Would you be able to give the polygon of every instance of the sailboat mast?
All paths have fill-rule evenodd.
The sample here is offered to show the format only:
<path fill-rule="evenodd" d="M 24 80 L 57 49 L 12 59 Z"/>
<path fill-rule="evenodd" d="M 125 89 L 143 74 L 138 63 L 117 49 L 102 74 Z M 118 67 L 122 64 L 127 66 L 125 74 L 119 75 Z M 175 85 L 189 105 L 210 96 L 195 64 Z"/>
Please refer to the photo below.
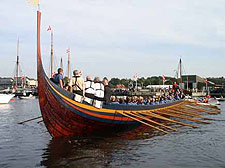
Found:
<path fill-rule="evenodd" d="M 54 72 L 53 68 L 54 70 L 53 65 L 54 60 L 53 62 L 54 58 L 53 47 L 53 30 L 51 30 L 51 59 L 50 72 L 50 77 L 54 76 L 53 75 L 53 70 Z"/>
<path fill-rule="evenodd" d="M 181 84 L 182 82 L 182 62 L 181 57 L 179 63 L 180 74 Z"/>
<path fill-rule="evenodd" d="M 70 77 L 70 68 L 71 70 L 70 65 L 71 67 L 70 62 L 70 50 L 69 48 L 67 54 L 68 52 L 68 65 L 67 69 L 68 75 L 67 73 L 69 79 Z"/>
<path fill-rule="evenodd" d="M 16 68 L 16 87 L 18 84 L 19 70 L 19 39 L 18 37 L 17 44 L 17 55 Z"/>
<path fill-rule="evenodd" d="M 63 61 L 61 56 L 60 66 L 63 70 Z"/>

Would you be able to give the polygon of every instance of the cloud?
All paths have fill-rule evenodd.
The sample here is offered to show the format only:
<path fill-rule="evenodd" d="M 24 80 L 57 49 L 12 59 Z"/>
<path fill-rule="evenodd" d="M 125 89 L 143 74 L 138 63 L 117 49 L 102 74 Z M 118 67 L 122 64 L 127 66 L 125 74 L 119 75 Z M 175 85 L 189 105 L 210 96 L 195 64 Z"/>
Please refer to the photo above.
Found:
<path fill-rule="evenodd" d="M 66 60 L 66 55 L 65 51 L 67 47 L 71 47 L 72 63 L 75 68 L 79 68 L 83 70 L 85 74 L 93 73 L 93 76 L 108 76 L 131 77 L 137 72 L 140 76 L 157 75 L 174 75 L 174 70 L 177 66 L 179 58 L 182 57 L 187 67 L 187 73 L 194 73 L 203 75 L 222 76 L 225 71 L 221 66 L 225 60 L 224 56 L 225 52 L 224 44 L 225 40 L 225 13 L 223 8 L 225 4 L 224 0 L 216 0 L 213 2 L 209 0 L 200 1 L 192 0 L 160 0 L 156 1 L 152 0 L 73 0 L 59 1 L 51 0 L 45 1 L 41 1 L 42 19 L 42 51 L 46 70 L 49 70 L 50 41 L 49 32 L 45 31 L 50 24 L 54 30 L 54 39 L 55 53 L 58 60 L 62 57 Z M 16 42 L 17 37 L 20 36 L 21 42 L 21 60 L 23 63 L 24 72 L 31 76 L 35 76 L 36 72 L 35 68 L 36 66 L 35 41 L 36 15 L 35 8 L 29 6 L 26 1 L 14 0 L 15 6 L 12 2 L 5 0 L 0 1 L 0 23 L 1 27 L 0 34 L 0 51 L 1 59 L 8 64 L 15 60 Z M 10 75 L 10 66 L 6 71 L 0 70 L 0 76 Z M 213 71 L 206 71 L 205 67 L 212 67 Z M 220 60 L 214 62 L 207 60 Z M 3 54 L 7 59 L 3 58 Z"/>

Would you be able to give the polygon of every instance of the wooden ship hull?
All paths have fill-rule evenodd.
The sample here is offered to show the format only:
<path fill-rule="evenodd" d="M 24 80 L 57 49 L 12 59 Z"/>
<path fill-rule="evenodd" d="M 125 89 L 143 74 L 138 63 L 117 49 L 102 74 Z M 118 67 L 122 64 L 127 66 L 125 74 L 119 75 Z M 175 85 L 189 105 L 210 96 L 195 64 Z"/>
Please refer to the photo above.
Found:
<path fill-rule="evenodd" d="M 131 129 L 141 125 L 145 125 L 162 132 L 168 133 L 168 130 L 176 131 L 176 129 L 161 123 L 157 120 L 167 121 L 168 122 L 186 126 L 194 127 L 193 125 L 170 119 L 169 117 L 176 117 L 179 119 L 184 119 L 204 123 L 204 121 L 191 118 L 191 113 L 189 112 L 187 116 L 179 115 L 179 108 L 182 108 L 182 111 L 188 110 L 188 107 L 181 107 L 186 103 L 182 100 L 166 104 L 143 106 L 139 105 L 135 106 L 121 105 L 106 105 L 100 109 L 90 105 L 77 102 L 73 100 L 73 94 L 59 87 L 49 80 L 43 68 L 41 56 L 40 39 L 41 16 L 41 12 L 37 11 L 37 66 L 38 88 L 39 102 L 43 120 L 48 130 L 52 137 L 59 137 L 73 135 L 87 135 L 103 133 L 109 133 L 111 131 Z M 174 108 L 177 112 L 172 112 Z M 193 118 L 196 115 L 192 114 Z"/>

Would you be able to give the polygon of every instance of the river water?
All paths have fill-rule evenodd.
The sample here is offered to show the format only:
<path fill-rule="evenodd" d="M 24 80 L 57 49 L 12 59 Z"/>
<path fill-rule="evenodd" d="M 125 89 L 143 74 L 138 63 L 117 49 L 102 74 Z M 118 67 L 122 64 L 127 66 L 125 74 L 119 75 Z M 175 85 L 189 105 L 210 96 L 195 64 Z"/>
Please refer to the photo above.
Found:
<path fill-rule="evenodd" d="M 150 130 L 137 130 L 126 134 L 108 137 L 72 138 L 68 138 L 52 139 L 42 122 L 38 123 L 41 119 L 33 121 L 20 125 L 16 123 L 33 117 L 40 116 L 40 111 L 37 99 L 31 100 L 22 100 L 16 99 L 7 105 L 0 105 L 0 168 L 9 168 L 13 167 L 18 168 L 48 167 L 85 168 L 100 168 L 102 167 L 117 168 L 121 167 L 128 168 L 132 167 L 137 168 L 151 167 L 164 168 L 172 167 L 177 168 L 184 167 L 193 168 L 218 167 L 225 168 L 225 102 L 221 106 L 222 112 L 218 115 L 205 115 L 215 120 L 210 124 L 197 124 L 201 127 L 195 129 L 180 127 L 178 132 L 174 132 L 167 135 L 158 134 Z"/>

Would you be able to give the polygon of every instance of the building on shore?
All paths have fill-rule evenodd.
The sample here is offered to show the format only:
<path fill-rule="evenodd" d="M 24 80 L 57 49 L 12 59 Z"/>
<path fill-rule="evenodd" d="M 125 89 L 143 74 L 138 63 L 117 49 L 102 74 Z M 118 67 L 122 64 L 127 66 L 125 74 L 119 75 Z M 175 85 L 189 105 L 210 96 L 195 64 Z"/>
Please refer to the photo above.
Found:
<path fill-rule="evenodd" d="M 0 90 L 9 89 L 7 88 L 12 88 L 13 82 L 13 78 L 7 77 L 1 78 L 0 76 Z"/>
<path fill-rule="evenodd" d="M 206 91 L 213 88 L 214 86 L 215 88 L 215 83 L 214 83 L 196 75 L 182 75 L 182 77 L 179 81 L 181 88 L 189 90 L 193 92 Z"/>
<path fill-rule="evenodd" d="M 18 88 L 37 88 L 38 84 L 37 80 L 32 78 L 26 77 L 19 77 L 15 78 L 17 77 L 11 78 L 12 77 L 7 77 L 1 78 L 0 76 L 0 90 L 9 89 L 7 88 L 12 89 L 14 85 L 15 86 L 17 85 Z"/>
<path fill-rule="evenodd" d="M 26 86 L 30 88 L 37 88 L 38 84 L 37 80 L 32 78 L 26 77 L 25 82 Z"/>

